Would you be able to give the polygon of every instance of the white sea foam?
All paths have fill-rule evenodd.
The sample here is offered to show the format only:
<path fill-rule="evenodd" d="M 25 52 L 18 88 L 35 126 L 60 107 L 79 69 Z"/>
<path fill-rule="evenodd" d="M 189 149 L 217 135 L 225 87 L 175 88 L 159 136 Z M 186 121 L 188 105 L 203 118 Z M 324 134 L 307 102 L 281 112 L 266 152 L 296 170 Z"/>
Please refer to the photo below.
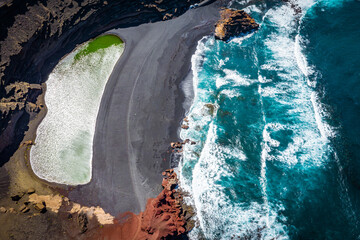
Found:
<path fill-rule="evenodd" d="M 309 75 L 314 73 L 312 72 L 314 72 L 312 68 L 308 66 L 307 60 L 306 59 L 304 55 L 302 54 L 301 49 L 301 42 L 302 42 L 301 38 L 299 34 L 297 34 L 295 38 L 294 51 L 297 62 L 297 64 L 299 68 L 307 79 L 308 81 L 307 80 L 308 85 L 312 87 L 316 87 L 316 82 L 310 82 L 309 79 Z"/>
<path fill-rule="evenodd" d="M 254 34 L 255 33 L 251 33 L 249 34 L 248 34 L 244 36 L 232 38 L 229 42 L 231 45 L 231 43 L 235 43 L 239 45 L 241 45 L 242 44 L 244 40 L 251 38 Z"/>
<path fill-rule="evenodd" d="M 336 134 L 336 129 L 328 124 L 323 120 L 328 114 L 326 113 L 322 104 L 319 99 L 318 95 L 316 91 L 311 91 L 311 101 L 314 111 L 316 123 L 319 130 L 323 139 L 326 140 L 335 136 Z M 306 79 L 307 83 L 309 87 L 316 88 L 316 79 L 310 81 L 310 75 L 315 73 L 314 72 L 313 68 L 309 67 L 305 56 L 303 55 L 301 46 L 302 40 L 300 34 L 298 33 L 295 38 L 294 51 L 297 62 L 298 67 L 302 72 Z M 301 17 L 301 22 L 303 19 Z M 314 4 L 316 3 L 312 3 L 312 5 Z"/>
<path fill-rule="evenodd" d="M 226 90 L 222 90 L 221 93 L 226 95 L 227 97 L 232 98 L 237 97 L 242 95 L 239 93 L 240 92 L 232 89 L 224 89 Z"/>
<path fill-rule="evenodd" d="M 226 59 L 220 59 L 219 62 L 218 68 L 221 69 L 225 64 L 225 63 L 229 61 L 229 57 L 224 58 Z"/>
<path fill-rule="evenodd" d="M 308 81 L 308 77 L 313 71 L 302 54 L 301 39 L 298 35 L 299 15 L 293 8 L 293 4 L 302 9 L 302 15 L 315 3 L 310 0 L 306 0 L 278 5 L 267 11 L 263 18 L 262 29 L 273 28 L 270 34 L 265 35 L 263 41 L 265 49 L 265 61 L 259 65 L 259 73 L 257 79 L 252 79 L 235 69 L 226 69 L 226 61 L 220 61 L 216 67 L 219 72 L 223 68 L 223 74 L 209 77 L 207 81 L 215 81 L 215 87 L 230 98 L 241 95 L 240 89 L 252 88 L 257 83 L 263 117 L 259 180 L 261 188 L 262 202 L 239 202 L 230 200 L 225 190 L 234 198 L 238 197 L 234 189 L 227 189 L 219 183 L 223 177 L 234 179 L 236 166 L 228 166 L 225 160 L 231 158 L 238 159 L 235 165 L 248 160 L 239 140 L 236 145 L 231 147 L 218 144 L 217 133 L 224 131 L 218 128 L 213 120 L 213 116 L 205 115 L 202 109 L 203 104 L 207 101 L 206 94 L 212 94 L 210 90 L 198 87 L 199 81 L 203 81 L 198 75 L 202 70 L 201 66 L 206 57 L 206 52 L 211 50 L 204 41 L 200 41 L 196 55 L 193 59 L 194 87 L 198 94 L 189 113 L 191 129 L 181 132 L 181 138 L 195 139 L 198 143 L 194 146 L 186 145 L 184 149 L 184 159 L 181 166 L 180 178 L 182 187 L 192 193 L 200 226 L 207 239 L 229 239 L 233 236 L 246 237 L 258 231 L 262 239 L 288 239 L 286 225 L 286 218 L 278 212 L 284 209 L 280 201 L 275 204 L 268 199 L 267 166 L 269 161 L 275 161 L 282 164 L 290 170 L 297 164 L 301 164 L 304 170 L 323 167 L 332 152 L 329 142 L 334 130 L 327 125 L 324 119 L 326 112 L 317 96 L 314 83 Z M 233 40 L 229 44 L 238 44 L 242 47 L 243 39 Z M 188 177 L 188 166 L 192 166 L 191 178 Z M 196 240 L 198 229 L 192 235 Z M 274 137 L 282 134 L 287 137 L 279 138 Z M 252 11 L 257 11 L 257 8 L 248 8 Z M 270 79 L 264 76 L 275 76 Z M 272 112 L 276 107 L 278 111 Z M 272 103 L 270 109 L 268 103 Z"/>
<path fill-rule="evenodd" d="M 62 60 L 60 62 L 49 76 L 45 98 L 48 110 L 47 114 L 39 126 L 37 131 L 36 144 L 31 149 L 31 166 L 37 176 L 51 182 L 74 185 L 84 184 L 90 181 L 91 177 L 93 136 L 94 136 L 96 118 L 99 107 L 102 94 L 107 80 L 110 75 L 115 64 L 123 51 L 123 46 L 118 45 L 97 51 L 81 58 L 75 62 L 74 57 L 79 50 L 74 51 Z"/>
<path fill-rule="evenodd" d="M 262 13 L 262 10 L 255 5 L 251 5 L 243 9 L 245 12 L 252 13 Z"/>
<path fill-rule="evenodd" d="M 258 77 L 258 81 L 261 83 L 268 83 L 272 81 L 272 80 L 265 77 L 259 74 Z"/>
<path fill-rule="evenodd" d="M 293 132 L 293 138 L 291 142 L 284 151 L 278 153 L 274 159 L 285 162 L 289 161 L 290 166 L 298 162 L 311 166 L 317 166 L 323 162 L 325 158 L 323 150 L 327 149 L 328 139 L 330 135 L 329 130 L 325 125 L 319 112 L 323 111 L 315 98 L 316 94 L 311 85 L 308 85 L 307 76 L 312 73 L 308 66 L 305 58 L 301 52 L 300 41 L 298 36 L 294 39 L 290 36 L 297 31 L 294 15 L 289 13 L 293 11 L 290 5 L 283 5 L 283 6 L 270 10 L 267 15 L 270 24 L 278 29 L 277 33 L 269 36 L 265 42 L 266 45 L 272 53 L 273 59 L 269 59 L 265 66 L 262 67 L 263 70 L 271 69 L 275 69 L 279 72 L 277 74 L 282 80 L 271 86 L 262 87 L 262 96 L 266 98 L 270 98 L 283 106 L 289 116 L 297 116 L 297 124 L 286 125 L 285 128 Z M 309 1 L 297 4 L 305 11 L 313 4 L 313 1 Z M 296 158 L 296 152 L 306 152 L 307 153 Z M 308 163 L 311 158 L 314 164 Z M 275 128 L 270 131 L 277 131 Z M 313 130 L 317 128 L 320 131 Z"/>
<path fill-rule="evenodd" d="M 193 174 L 194 179 L 192 183 L 192 188 L 196 206 L 201 227 L 207 239 L 229 239 L 234 236 L 238 237 L 253 236 L 260 232 L 262 239 L 271 239 L 275 237 L 279 237 L 279 239 L 287 239 L 286 235 L 285 226 L 277 221 L 277 210 L 270 209 L 267 213 L 267 207 L 260 203 L 254 202 L 248 204 L 236 203 L 229 204 L 228 198 L 224 193 L 224 187 L 216 183 L 223 177 L 233 177 L 232 169 L 225 164 L 226 155 L 228 151 L 221 146 L 215 143 L 217 136 L 217 127 L 211 122 L 206 141 L 199 160 L 194 169 Z M 282 206 L 276 206 L 277 209 Z"/>
<path fill-rule="evenodd" d="M 251 83 L 248 78 L 245 77 L 240 74 L 239 73 L 239 72 L 235 70 L 223 69 L 223 72 L 227 75 L 225 75 L 224 79 L 229 81 L 233 81 L 235 83 L 232 85 L 237 86 L 243 86 L 243 85 L 247 86 L 251 84 Z"/>
<path fill-rule="evenodd" d="M 209 40 L 209 37 L 203 37 L 198 43 L 196 50 L 191 59 L 193 76 L 193 82 L 194 96 L 194 100 L 197 96 L 197 92 L 199 79 L 198 73 L 199 74 L 201 68 L 204 61 L 205 61 L 204 57 L 204 53 L 209 50 L 210 50 L 209 47 L 206 46 L 206 41 Z"/>

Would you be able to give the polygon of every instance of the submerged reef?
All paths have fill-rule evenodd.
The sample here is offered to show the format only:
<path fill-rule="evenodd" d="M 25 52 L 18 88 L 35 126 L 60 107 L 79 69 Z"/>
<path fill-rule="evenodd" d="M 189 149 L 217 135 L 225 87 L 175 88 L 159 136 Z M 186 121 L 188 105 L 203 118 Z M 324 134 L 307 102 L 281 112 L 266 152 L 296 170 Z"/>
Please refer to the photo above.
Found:
<path fill-rule="evenodd" d="M 243 34 L 248 33 L 259 28 L 259 26 L 251 16 L 244 11 L 240 10 L 225 9 L 221 11 L 221 19 L 216 23 L 215 34 L 215 38 L 220 40 L 227 41 L 231 38 Z"/>

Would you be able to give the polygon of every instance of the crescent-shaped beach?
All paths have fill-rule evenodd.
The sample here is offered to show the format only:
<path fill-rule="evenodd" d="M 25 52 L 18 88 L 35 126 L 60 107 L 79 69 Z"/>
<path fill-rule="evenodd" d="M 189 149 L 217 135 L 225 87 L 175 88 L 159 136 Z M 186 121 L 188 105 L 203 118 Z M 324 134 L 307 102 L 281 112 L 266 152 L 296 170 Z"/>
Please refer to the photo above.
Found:
<path fill-rule="evenodd" d="M 112 30 L 107 33 L 118 35 L 125 43 L 125 50 L 110 76 L 103 95 L 97 119 L 94 141 L 93 158 L 93 176 L 90 183 L 76 188 L 70 192 L 69 197 L 77 202 L 93 206 L 100 205 L 106 211 L 115 215 L 127 211 L 138 213 L 144 209 L 148 198 L 155 197 L 161 190 L 161 172 L 170 167 L 170 154 L 166 152 L 170 147 L 170 142 L 179 139 L 178 130 L 185 111 L 182 106 L 184 99 L 184 94 L 180 88 L 181 81 L 191 74 L 191 57 L 195 50 L 197 41 L 214 31 L 214 24 L 219 19 L 220 1 L 206 6 L 190 10 L 179 17 L 169 21 L 145 24 L 136 27 Z"/>

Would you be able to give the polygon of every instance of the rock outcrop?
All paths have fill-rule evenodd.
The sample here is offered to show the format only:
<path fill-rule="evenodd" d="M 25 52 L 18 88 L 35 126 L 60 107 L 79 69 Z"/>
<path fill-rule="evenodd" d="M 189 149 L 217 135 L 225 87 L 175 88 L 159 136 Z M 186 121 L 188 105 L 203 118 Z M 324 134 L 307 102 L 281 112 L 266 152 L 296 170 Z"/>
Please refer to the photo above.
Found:
<path fill-rule="evenodd" d="M 0 99 L 0 115 L 2 119 L 5 118 L 15 110 L 19 110 L 20 111 L 24 109 L 28 112 L 38 112 L 41 107 L 36 105 L 36 99 L 31 99 L 30 93 L 38 95 L 42 92 L 42 88 L 40 84 L 30 84 L 26 82 L 17 82 L 19 83 L 10 84 L 5 87 L 5 96 Z"/>
<path fill-rule="evenodd" d="M 15 145 L 19 144 L 23 135 L 23 131 L 26 130 L 26 125 L 23 125 L 24 121 L 26 122 L 33 115 L 38 113 L 45 106 L 38 101 L 37 102 L 38 97 L 43 91 L 41 84 L 32 84 L 25 82 L 17 82 L 5 86 L 3 90 L 3 94 L 0 94 L 0 139 L 3 141 L 0 141 L 0 167 L 5 159 L 11 154 L 11 150 L 17 149 Z M 12 145 L 13 145 L 12 149 L 6 149 Z"/>
<path fill-rule="evenodd" d="M 259 28 L 259 26 L 251 16 L 244 11 L 240 10 L 225 9 L 221 11 L 221 16 L 220 20 L 216 23 L 215 34 L 215 38 L 220 40 L 227 41 L 231 38 L 243 34 L 248 33 Z"/>
<path fill-rule="evenodd" d="M 66 197 L 58 194 L 42 195 L 37 194 L 34 188 L 29 188 L 28 190 L 12 194 L 7 201 L 2 201 L 0 207 L 0 224 L 2 227 L 0 233 L 0 239 L 81 239 L 79 240 L 97 239 L 101 228 L 105 225 L 114 223 L 114 217 L 107 213 L 100 207 L 91 207 L 83 206 L 70 200 Z"/>
<path fill-rule="evenodd" d="M 163 174 L 164 178 L 162 184 L 163 190 L 156 198 L 148 200 L 145 211 L 137 215 L 130 213 L 125 213 L 120 220 L 119 219 L 115 225 L 108 225 L 103 229 L 101 239 L 123 240 L 127 239 L 140 240 L 146 239 L 150 240 L 167 239 L 179 239 L 192 229 L 194 223 L 191 219 L 194 213 L 191 208 L 183 204 L 182 197 L 177 188 L 178 186 L 178 181 L 177 176 L 173 169 L 168 169 Z"/>

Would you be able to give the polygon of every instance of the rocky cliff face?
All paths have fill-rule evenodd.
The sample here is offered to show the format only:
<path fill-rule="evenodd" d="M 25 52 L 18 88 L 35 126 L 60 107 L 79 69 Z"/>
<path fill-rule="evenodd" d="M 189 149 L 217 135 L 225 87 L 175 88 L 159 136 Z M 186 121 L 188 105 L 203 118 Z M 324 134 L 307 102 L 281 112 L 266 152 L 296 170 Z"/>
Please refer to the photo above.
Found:
<path fill-rule="evenodd" d="M 0 3 L 0 104 L 0 166 L 2 166 L 16 150 L 22 139 L 30 118 L 29 111 L 36 112 L 37 106 L 33 105 L 41 92 L 38 85 L 46 81 L 48 75 L 62 57 L 80 44 L 112 28 L 133 26 L 145 23 L 170 19 L 183 13 L 193 4 L 200 0 L 135 0 L 131 1 L 121 0 L 67 0 L 63 1 L 53 0 L 5 0 Z M 13 95 L 19 88 L 21 97 Z"/>
<path fill-rule="evenodd" d="M 192 208 L 183 204 L 182 197 L 177 189 L 178 183 L 177 175 L 172 168 L 163 172 L 164 178 L 162 184 L 163 190 L 156 198 L 148 200 L 145 211 L 137 215 L 131 213 L 127 213 L 114 225 L 106 225 L 102 232 L 100 239 L 117 239 L 121 240 L 126 239 L 141 240 L 146 239 L 150 240 L 167 239 L 185 239 L 185 234 L 193 228 L 194 222 L 191 218 L 194 214 Z"/>
<path fill-rule="evenodd" d="M 38 194 L 34 188 L 31 188 L 26 191 L 21 191 L 10 195 L 8 202 L 0 201 L 0 224 L 2 227 L 0 231 L 0 239 L 75 239 L 79 240 L 84 239 L 98 239 L 99 231 L 103 225 L 108 225 L 113 224 L 114 217 L 107 213 L 101 207 L 91 207 L 83 206 L 70 200 L 66 197 L 56 194 L 50 194 L 44 195 Z"/>
<path fill-rule="evenodd" d="M 252 17 L 242 10 L 223 9 L 221 13 L 221 19 L 216 23 L 215 34 L 215 38 L 225 41 L 228 41 L 232 37 L 238 36 L 242 34 L 248 33 L 259 28 L 259 26 Z"/>

